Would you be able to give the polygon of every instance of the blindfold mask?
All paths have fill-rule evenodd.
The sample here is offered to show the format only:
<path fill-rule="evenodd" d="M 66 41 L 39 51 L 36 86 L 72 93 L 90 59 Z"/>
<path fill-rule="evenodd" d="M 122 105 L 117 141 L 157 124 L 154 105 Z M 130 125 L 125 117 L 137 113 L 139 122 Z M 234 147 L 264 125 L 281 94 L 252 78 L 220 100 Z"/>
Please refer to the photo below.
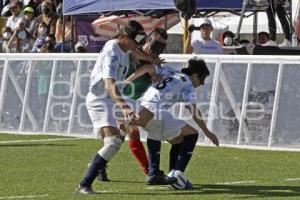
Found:
<path fill-rule="evenodd" d="M 130 28 L 125 28 L 125 32 L 127 33 L 129 38 L 135 42 L 135 43 L 139 45 L 143 45 L 145 42 L 147 36 L 145 32 L 141 31 L 139 32 L 128 29 Z"/>
<path fill-rule="evenodd" d="M 166 43 L 161 42 L 157 40 L 152 40 L 149 45 L 150 49 L 150 52 L 155 54 L 159 55 L 163 52 L 166 47 Z"/>

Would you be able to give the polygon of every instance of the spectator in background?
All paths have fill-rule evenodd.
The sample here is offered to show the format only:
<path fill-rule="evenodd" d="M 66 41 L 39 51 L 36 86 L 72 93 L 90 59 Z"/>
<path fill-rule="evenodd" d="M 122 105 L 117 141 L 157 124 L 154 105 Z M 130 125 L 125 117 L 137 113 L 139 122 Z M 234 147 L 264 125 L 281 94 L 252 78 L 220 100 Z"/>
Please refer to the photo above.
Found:
<path fill-rule="evenodd" d="M 56 44 L 56 48 L 61 50 L 62 46 L 63 46 L 64 47 L 63 52 L 71 52 L 72 50 L 72 27 L 71 16 L 62 16 L 57 20 L 56 27 L 56 31 L 55 35 L 57 46 Z M 65 20 L 64 35 L 64 44 L 62 45 L 62 37 L 63 19 Z"/>
<path fill-rule="evenodd" d="M 291 26 L 288 19 L 288 16 L 285 10 L 284 5 L 284 3 L 288 0 L 268 0 L 270 4 L 270 5 L 266 10 L 266 12 L 268 20 L 270 39 L 266 45 L 267 46 L 277 46 L 276 39 L 276 32 L 277 30 L 275 16 L 276 13 L 278 17 L 283 30 L 284 36 L 285 38 L 283 42 L 278 46 L 284 46 L 288 47 L 291 46 L 291 41 L 292 37 Z"/>
<path fill-rule="evenodd" d="M 34 63 L 34 65 L 38 72 L 37 81 L 37 89 L 39 105 L 39 109 L 38 120 L 40 128 L 42 128 L 45 115 L 47 101 L 48 99 L 48 95 L 51 77 L 52 68 L 53 64 L 53 61 L 45 60 L 39 60 Z M 38 53 L 48 53 L 47 46 L 45 39 L 41 38 L 38 38 L 36 42 L 36 48 Z"/>
<path fill-rule="evenodd" d="M 14 30 L 16 31 L 12 31 L 10 27 L 6 27 L 1 31 L 3 31 L 3 35 L 5 39 L 2 44 L 2 51 L 5 53 L 24 53 L 29 52 L 32 47 L 32 43 L 30 43 L 29 39 L 28 39 L 26 31 L 21 27 L 18 27 Z"/>
<path fill-rule="evenodd" d="M 222 34 L 221 39 L 221 45 L 226 46 L 233 46 L 234 44 L 234 38 L 235 36 L 233 32 L 229 31 L 226 31 Z"/>
<path fill-rule="evenodd" d="M 85 44 L 81 42 L 77 42 L 75 46 L 75 52 L 78 53 L 85 53 L 86 52 L 86 48 Z"/>
<path fill-rule="evenodd" d="M 59 49 L 64 52 L 71 52 L 72 50 L 72 25 L 71 16 L 63 16 L 62 5 L 62 3 L 60 3 L 56 9 L 56 11 L 59 17 L 56 24 L 56 31 L 55 36 L 57 44 L 56 48 Z M 63 21 L 65 22 L 64 29 L 64 44 L 62 44 L 63 36 Z M 62 45 L 65 48 L 63 49 L 62 50 Z"/>
<path fill-rule="evenodd" d="M 263 31 L 261 32 L 259 32 L 258 35 L 257 42 L 258 44 L 263 46 L 267 44 L 269 42 L 270 38 L 268 33 Z"/>
<path fill-rule="evenodd" d="M 36 44 L 36 48 L 38 53 L 46 53 L 47 52 L 47 48 L 45 40 L 46 39 L 40 38 L 38 40 L 37 38 Z"/>
<path fill-rule="evenodd" d="M 184 53 L 207 54 L 223 54 L 223 51 L 221 46 L 220 43 L 210 37 L 213 30 L 213 27 L 211 22 L 208 18 L 204 18 L 202 21 L 201 25 L 199 27 L 195 27 L 194 25 L 189 26 L 187 39 L 185 42 L 185 46 Z M 200 39 L 193 39 L 192 36 L 192 32 L 195 30 L 200 30 Z"/>
<path fill-rule="evenodd" d="M 53 5 L 51 1 L 49 0 L 45 0 L 41 5 L 41 10 L 42 14 L 37 17 L 36 24 L 34 29 L 33 36 L 36 38 L 44 38 L 49 34 L 55 34 L 56 24 L 57 18 L 58 18 L 56 14 L 53 10 Z"/>
<path fill-rule="evenodd" d="M 3 40 L 1 48 L 2 48 L 2 52 L 5 53 L 14 53 L 16 52 L 16 48 L 14 48 L 10 47 L 13 40 L 12 38 L 13 32 L 11 28 L 9 27 L 6 27 L 2 28 L 2 34 Z"/>
<path fill-rule="evenodd" d="M 10 6 L 10 10 L 12 14 L 12 16 L 8 17 L 6 24 L 6 26 L 11 28 L 13 32 L 14 30 L 20 26 L 24 26 L 25 22 L 24 14 L 21 10 L 22 4 L 17 0 L 12 0 L 9 5 Z"/>
<path fill-rule="evenodd" d="M 12 15 L 12 14 L 10 10 L 10 6 L 9 3 L 10 5 L 10 0 L 4 0 L 2 1 L 1 10 L 1 16 L 6 17 L 8 17 Z"/>
<path fill-rule="evenodd" d="M 55 48 L 56 44 L 55 40 L 55 36 L 52 34 L 48 34 L 45 39 L 46 44 L 47 48 L 47 52 L 50 53 L 59 52 L 59 50 Z"/>
<path fill-rule="evenodd" d="M 31 7 L 27 7 L 23 10 L 24 14 L 24 17 L 26 21 L 25 22 L 25 28 L 30 37 L 34 36 L 33 35 L 34 29 L 36 22 L 36 18 L 34 16 L 34 9 Z"/>

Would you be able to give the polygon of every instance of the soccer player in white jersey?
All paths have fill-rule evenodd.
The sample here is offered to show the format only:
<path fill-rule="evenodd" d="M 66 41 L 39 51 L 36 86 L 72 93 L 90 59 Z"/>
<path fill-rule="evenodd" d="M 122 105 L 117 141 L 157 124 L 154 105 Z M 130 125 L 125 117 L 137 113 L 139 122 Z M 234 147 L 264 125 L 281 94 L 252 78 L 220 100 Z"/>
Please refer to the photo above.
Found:
<path fill-rule="evenodd" d="M 99 173 L 105 166 L 119 150 L 123 139 L 116 123 L 117 110 L 113 108 L 119 108 L 126 119 L 134 119 L 136 115 L 132 107 L 125 101 L 120 92 L 122 86 L 118 83 L 125 79 L 129 65 L 129 50 L 134 51 L 140 45 L 142 45 L 146 37 L 144 30 L 141 24 L 131 19 L 127 24 L 120 32 L 116 39 L 107 42 L 100 53 L 91 75 L 90 80 L 90 87 L 86 99 L 86 104 L 88 112 L 93 124 L 94 129 L 99 129 L 100 134 L 104 140 L 104 145 L 96 154 L 85 175 L 76 189 L 77 193 L 92 194 L 93 192 L 91 185 Z"/>
<path fill-rule="evenodd" d="M 144 173 L 148 176 L 146 181 L 148 185 L 161 185 L 170 184 L 170 178 L 166 176 L 162 170 L 149 171 L 148 158 L 143 144 L 140 139 L 140 133 L 138 127 L 134 126 L 131 126 L 127 128 L 128 145 L 131 151 L 134 156 L 139 162 L 142 168 Z M 147 37 L 146 41 L 142 48 L 144 53 L 158 59 L 159 56 L 165 49 L 168 36 L 167 32 L 163 29 L 159 28 L 155 28 Z M 151 76 L 147 73 L 135 80 L 125 87 L 123 91 L 123 95 L 127 96 L 135 100 L 139 99 L 144 93 L 154 80 L 159 82 L 159 79 L 155 79 L 155 77 Z M 138 60 L 130 66 L 127 76 L 128 77 L 133 73 L 139 68 L 144 66 L 145 64 L 149 64 L 149 62 L 142 60 Z M 101 181 L 109 181 L 107 176 L 106 169 L 100 171 L 98 179 Z M 153 143 L 161 144 L 161 141 L 153 140 L 147 137 L 147 144 L 156 145 Z M 157 77 L 160 78 L 159 74 Z"/>
<path fill-rule="evenodd" d="M 141 68 L 131 75 L 127 80 L 129 82 L 141 74 L 155 70 L 163 74 L 164 80 L 159 83 L 151 85 L 140 100 L 143 107 L 138 114 L 139 118 L 136 118 L 130 121 L 129 124 L 143 127 L 148 133 L 149 138 L 160 141 L 165 140 L 173 144 L 170 154 L 170 164 L 169 169 L 179 170 L 183 172 L 188 164 L 195 146 L 198 139 L 198 131 L 184 121 L 175 119 L 167 109 L 177 102 L 184 102 L 186 107 L 189 111 L 191 116 L 198 126 L 202 129 L 204 133 L 215 145 L 219 146 L 219 141 L 215 134 L 208 129 L 202 117 L 201 113 L 196 106 L 197 102 L 194 88 L 204 85 L 205 79 L 209 74 L 209 71 L 204 60 L 190 59 L 186 68 L 183 68 L 180 72 L 168 67 L 158 68 L 154 69 L 153 65 L 148 65 L 143 68 Z M 160 146 L 148 144 L 149 171 L 152 168 L 159 168 Z M 120 128 L 126 131 L 126 127 L 121 124 Z"/>

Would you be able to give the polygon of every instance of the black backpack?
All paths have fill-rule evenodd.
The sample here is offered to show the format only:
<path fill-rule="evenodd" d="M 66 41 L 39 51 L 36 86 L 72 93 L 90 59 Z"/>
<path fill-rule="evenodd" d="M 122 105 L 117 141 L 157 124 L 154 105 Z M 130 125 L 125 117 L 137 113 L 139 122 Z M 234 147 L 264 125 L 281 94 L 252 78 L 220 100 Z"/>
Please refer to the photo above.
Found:
<path fill-rule="evenodd" d="M 182 12 L 182 17 L 189 19 L 196 11 L 196 5 L 195 0 L 174 0 L 175 5 L 178 10 Z"/>

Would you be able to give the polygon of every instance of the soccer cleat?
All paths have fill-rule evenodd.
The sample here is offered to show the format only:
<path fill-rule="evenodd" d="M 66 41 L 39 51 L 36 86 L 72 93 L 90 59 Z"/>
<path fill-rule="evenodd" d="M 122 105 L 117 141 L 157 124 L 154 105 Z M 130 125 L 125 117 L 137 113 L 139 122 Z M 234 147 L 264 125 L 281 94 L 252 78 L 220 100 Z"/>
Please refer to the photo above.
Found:
<path fill-rule="evenodd" d="M 76 193 L 88 195 L 95 194 L 95 193 L 92 189 L 92 187 L 85 187 L 78 185 L 75 191 Z"/>
<path fill-rule="evenodd" d="M 148 176 L 146 181 L 147 183 L 147 185 L 168 185 L 173 184 L 177 182 L 177 179 L 173 177 L 169 177 L 165 175 L 160 173 L 160 174 L 155 175 L 151 176 Z"/>
<path fill-rule="evenodd" d="M 98 179 L 100 182 L 110 182 L 110 179 L 109 181 L 108 176 L 106 170 L 107 167 L 103 168 L 105 169 L 99 170 Z"/>

